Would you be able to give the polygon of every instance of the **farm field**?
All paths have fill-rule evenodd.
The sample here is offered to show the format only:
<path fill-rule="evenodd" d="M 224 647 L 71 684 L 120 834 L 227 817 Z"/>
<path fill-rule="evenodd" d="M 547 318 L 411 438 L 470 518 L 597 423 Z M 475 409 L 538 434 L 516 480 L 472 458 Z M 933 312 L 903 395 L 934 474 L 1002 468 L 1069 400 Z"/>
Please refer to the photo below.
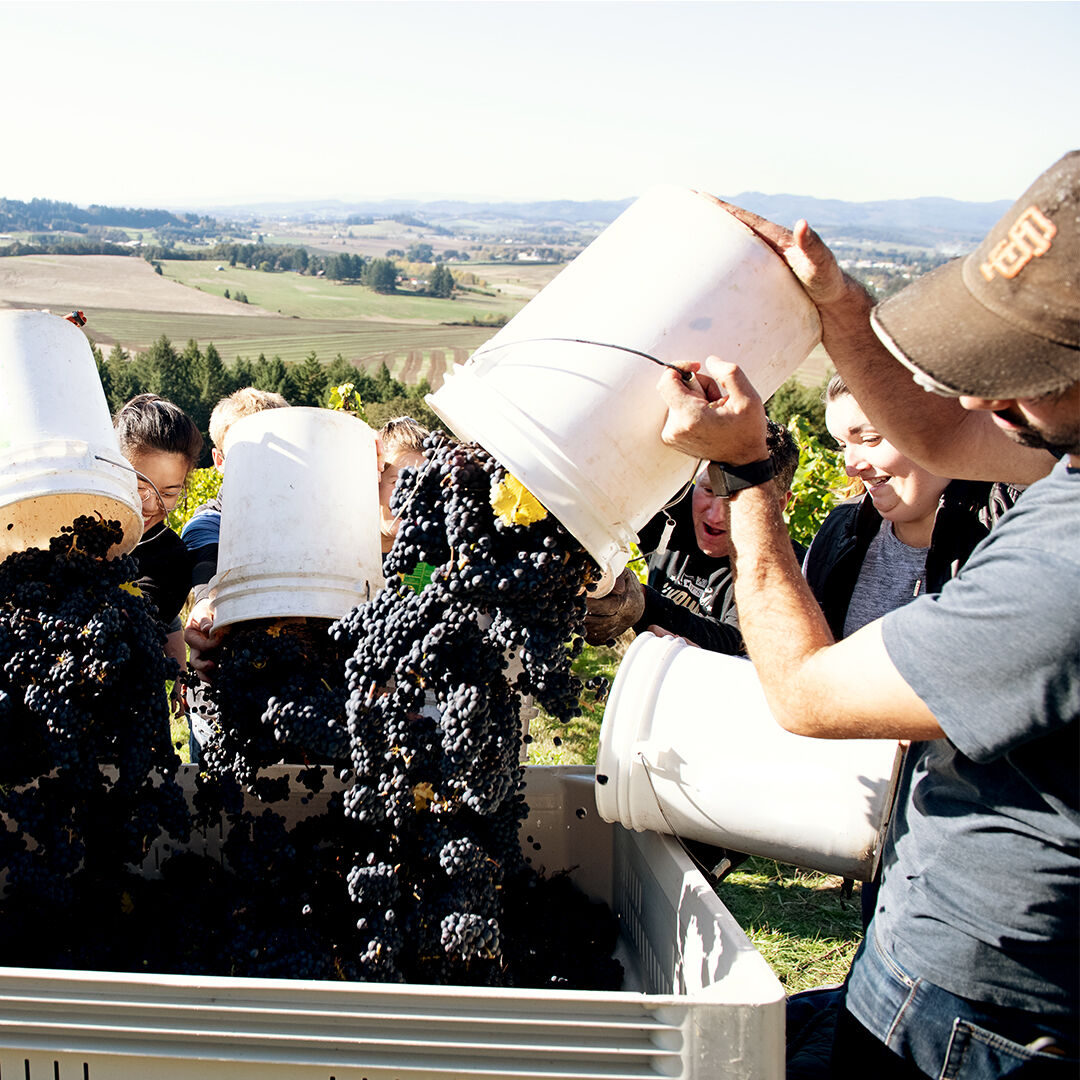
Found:
<path fill-rule="evenodd" d="M 213 262 L 165 262 L 166 274 L 158 275 L 146 261 L 135 257 L 47 255 L 0 257 L 0 308 L 46 308 L 62 313 L 77 307 L 87 314 L 86 336 L 107 350 L 116 344 L 140 352 L 163 334 L 174 342 L 214 343 L 228 364 L 238 357 L 279 356 L 287 364 L 300 362 L 313 351 L 325 363 L 339 355 L 369 371 L 385 361 L 392 374 L 406 383 L 425 376 L 436 389 L 452 363 L 462 361 L 496 332 L 494 327 L 441 325 L 442 320 L 455 321 L 488 315 L 512 315 L 559 272 L 562 266 L 497 263 L 463 264 L 502 293 L 493 298 L 467 292 L 462 300 L 378 295 L 366 289 L 290 274 L 271 274 L 237 268 L 215 271 Z M 820 385 L 830 364 L 823 348 L 818 346 L 795 375 L 805 385 Z M 223 298 L 224 288 L 246 292 L 251 302 L 244 304 Z"/>
<path fill-rule="evenodd" d="M 382 295 L 360 285 L 351 285 L 290 272 L 269 273 L 225 265 L 221 271 L 214 268 L 219 264 L 207 261 L 166 260 L 161 263 L 166 277 L 188 287 L 221 297 L 226 289 L 235 294 L 238 290 L 246 294 L 250 303 L 272 312 L 299 318 L 348 318 L 399 321 L 450 322 L 512 316 L 525 303 L 522 299 L 466 293 L 456 300 L 406 294 Z"/>
<path fill-rule="evenodd" d="M 316 224 L 269 221 L 265 223 L 264 242 L 271 244 L 297 244 L 322 252 L 334 254 L 360 254 L 371 257 L 384 257 L 389 249 L 404 250 L 419 240 L 430 243 L 435 251 L 463 248 L 463 241 L 455 237 L 433 236 L 426 229 L 388 220 L 379 220 L 370 225 Z"/>
<path fill-rule="evenodd" d="M 273 314 L 226 301 L 221 297 L 189 289 L 156 273 L 148 262 L 137 257 L 94 255 L 30 255 L 0 257 L 0 308 L 41 308 L 64 312 L 78 308 L 92 318 L 99 309 L 124 309 L 134 311 L 250 317 Z"/>
<path fill-rule="evenodd" d="M 487 282 L 490 289 L 499 290 L 506 296 L 528 300 L 545 286 L 564 268 L 566 264 L 539 264 L 494 262 L 492 263 L 465 263 L 456 268 L 466 269 Z"/>
<path fill-rule="evenodd" d="M 795 372 L 792 377 L 803 386 L 820 386 L 835 370 L 827 353 L 822 345 L 818 344 L 803 363 Z"/>
<path fill-rule="evenodd" d="M 326 364 L 339 354 L 362 369 L 375 370 L 384 360 L 394 377 L 411 383 L 425 376 L 436 389 L 452 363 L 463 361 L 495 332 L 495 328 L 345 320 L 283 319 L 277 316 L 251 319 L 211 316 L 105 310 L 92 313 L 85 329 L 88 337 L 107 351 L 116 343 L 131 351 L 143 350 L 163 334 L 179 346 L 194 338 L 203 347 L 212 342 L 228 365 L 238 357 L 254 360 L 262 353 L 271 358 L 278 355 L 286 364 L 300 363 L 313 351 Z"/>
<path fill-rule="evenodd" d="M 486 314 L 513 314 L 523 302 L 483 297 L 463 308 L 455 301 L 406 297 L 380 297 L 358 286 L 344 286 L 296 275 L 233 270 L 252 302 L 260 291 L 250 283 L 267 286 L 266 301 L 286 304 L 287 315 L 253 303 L 242 304 L 155 273 L 146 260 L 120 256 L 56 256 L 0 257 L 0 308 L 42 308 L 64 313 L 77 307 L 87 315 L 87 338 L 107 350 L 117 344 L 136 353 L 163 335 L 180 345 L 193 338 L 203 346 L 213 342 L 228 364 L 240 356 L 254 360 L 260 354 L 279 356 L 287 364 L 300 362 L 313 351 L 326 363 L 340 354 L 359 367 L 373 371 L 384 361 L 395 377 L 411 383 L 425 376 L 436 389 L 453 362 L 461 362 L 496 331 L 494 326 L 441 326 L 439 318 L 465 319 Z M 384 318 L 364 307 L 360 293 L 390 305 L 398 299 L 409 306 L 410 317 Z M 303 293 L 296 285 L 307 283 L 350 298 L 323 306 L 338 317 L 316 317 L 313 312 L 320 309 L 320 293 Z M 199 268 L 204 274 L 224 276 L 209 263 L 178 262 L 179 266 Z M 285 298 L 282 285 L 292 289 Z"/>

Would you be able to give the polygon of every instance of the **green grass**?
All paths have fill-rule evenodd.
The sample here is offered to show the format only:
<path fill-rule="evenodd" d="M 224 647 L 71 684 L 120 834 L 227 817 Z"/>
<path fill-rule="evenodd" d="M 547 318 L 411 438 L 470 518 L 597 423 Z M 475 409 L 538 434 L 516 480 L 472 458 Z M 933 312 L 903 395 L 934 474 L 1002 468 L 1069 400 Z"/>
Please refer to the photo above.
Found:
<path fill-rule="evenodd" d="M 437 384 L 432 374 L 439 367 L 432 353 L 443 352 L 442 368 L 446 371 L 451 363 L 462 361 L 496 332 L 494 327 L 451 326 L 340 320 L 290 319 L 265 316 L 241 317 L 99 309 L 94 312 L 92 339 L 106 351 L 115 343 L 136 351 L 147 348 L 163 334 L 180 347 L 192 338 L 203 347 L 213 342 L 227 365 L 240 356 L 253 360 L 262 352 L 268 357 L 279 356 L 285 363 L 300 363 L 313 349 L 321 361 L 328 363 L 338 354 L 366 369 L 374 368 L 385 359 L 396 378 L 395 364 L 404 372 L 411 353 L 420 352 L 432 371 L 419 370 L 409 383 L 426 374 L 433 385 Z"/>
<path fill-rule="evenodd" d="M 187 719 L 183 716 L 171 715 L 170 720 L 170 732 L 172 744 L 184 765 L 190 763 L 189 726 Z"/>
<path fill-rule="evenodd" d="M 586 692 L 581 699 L 581 712 L 564 726 L 541 709 L 538 715 L 530 724 L 529 765 L 594 765 L 605 703 L 596 701 L 594 693 Z M 592 647 L 587 645 L 573 665 L 573 672 L 584 682 L 598 675 L 613 679 L 624 648 Z"/>
<path fill-rule="evenodd" d="M 730 873 L 716 888 L 717 894 L 773 969 L 788 994 L 813 987 L 842 981 L 846 975 L 862 937 L 859 885 L 850 896 L 845 896 L 842 879 L 755 856 Z"/>
<path fill-rule="evenodd" d="M 238 291 L 245 293 L 250 304 L 303 319 L 354 318 L 440 322 L 513 315 L 523 304 L 522 300 L 500 295 L 487 296 L 466 292 L 460 299 L 442 299 L 403 292 L 390 295 L 379 294 L 362 285 L 344 284 L 324 278 L 311 277 L 292 272 L 264 272 L 207 261 L 165 260 L 161 265 L 167 278 L 216 296 L 223 296 L 227 288 L 233 296 Z M 217 265 L 225 265 L 223 270 L 215 270 Z"/>

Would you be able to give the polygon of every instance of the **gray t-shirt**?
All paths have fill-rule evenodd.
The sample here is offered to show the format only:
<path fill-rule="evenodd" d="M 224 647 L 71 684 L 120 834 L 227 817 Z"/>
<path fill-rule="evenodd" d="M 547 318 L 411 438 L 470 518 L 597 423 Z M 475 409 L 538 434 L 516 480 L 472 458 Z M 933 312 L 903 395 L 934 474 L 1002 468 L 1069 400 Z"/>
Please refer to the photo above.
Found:
<path fill-rule="evenodd" d="M 907 545 L 895 536 L 891 522 L 883 521 L 867 548 L 851 597 L 845 619 L 843 633 L 846 638 L 865 625 L 910 602 L 920 592 L 925 575 L 928 548 L 918 548 Z"/>
<path fill-rule="evenodd" d="M 1078 802 L 1080 687 L 1080 473 L 1060 463 L 1048 477 L 1029 488 L 940 594 L 922 597 L 884 617 L 884 644 L 901 675 L 933 712 L 947 738 L 912 746 L 883 857 L 884 877 L 872 929 L 882 947 L 906 969 L 962 997 L 1040 1013 L 1076 1016 L 1080 996 L 1080 808 Z"/>

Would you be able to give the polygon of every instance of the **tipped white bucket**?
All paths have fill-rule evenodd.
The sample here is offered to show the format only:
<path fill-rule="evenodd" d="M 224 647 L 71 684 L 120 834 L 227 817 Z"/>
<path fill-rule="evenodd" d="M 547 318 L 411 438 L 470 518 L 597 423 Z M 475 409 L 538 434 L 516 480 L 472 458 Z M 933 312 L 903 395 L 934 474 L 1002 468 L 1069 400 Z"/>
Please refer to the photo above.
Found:
<path fill-rule="evenodd" d="M 222 486 L 222 514 L 217 573 L 211 584 L 216 629 L 245 620 L 292 617 L 338 618 L 369 598 L 383 585 L 380 543 L 377 452 L 374 432 L 365 424 L 347 413 L 315 408 L 295 407 L 262 411 L 241 419 L 229 428 L 225 448 L 227 466 Z"/>
<path fill-rule="evenodd" d="M 514 473 L 586 548 L 611 580 L 625 564 L 639 529 L 693 477 L 697 463 L 664 445 L 660 437 L 666 409 L 655 387 L 661 370 L 653 361 L 703 360 L 711 353 L 741 365 L 764 400 L 773 393 L 819 342 L 821 330 L 816 310 L 785 263 L 741 222 L 706 197 L 687 189 L 660 188 L 640 198 L 461 367 L 457 365 L 428 403 L 458 435 L 480 443 Z"/>
<path fill-rule="evenodd" d="M 895 740 L 827 740 L 802 737 L 783 730 L 770 713 L 753 665 L 747 660 L 687 646 L 678 639 L 639 634 L 621 662 L 604 714 L 597 758 L 596 806 L 603 819 L 639 831 L 658 831 L 864 881 L 873 877 L 899 773 L 901 749 Z"/>
<path fill-rule="evenodd" d="M 0 558 L 30 547 L 47 547 L 50 538 L 83 514 L 121 522 L 124 539 L 113 548 L 112 554 L 133 550 L 141 537 L 143 523 L 135 473 L 121 454 L 89 342 L 80 330 L 66 319 L 45 311 L 0 311 Z"/>

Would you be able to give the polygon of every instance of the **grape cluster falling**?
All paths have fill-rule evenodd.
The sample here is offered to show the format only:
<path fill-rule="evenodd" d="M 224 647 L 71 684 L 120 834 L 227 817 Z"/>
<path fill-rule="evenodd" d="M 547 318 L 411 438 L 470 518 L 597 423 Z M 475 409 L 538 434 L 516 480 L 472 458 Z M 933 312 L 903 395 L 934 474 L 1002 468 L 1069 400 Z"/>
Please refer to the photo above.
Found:
<path fill-rule="evenodd" d="M 99 927 L 110 921 L 99 900 L 106 893 L 120 910 L 122 891 L 162 831 L 183 842 L 188 836 L 188 812 L 184 795 L 173 779 L 178 761 L 171 745 L 165 682 L 176 675 L 176 665 L 162 654 L 165 636 L 152 608 L 130 581 L 138 575 L 130 556 L 106 561 L 106 552 L 123 537 L 119 524 L 82 516 L 51 540 L 48 550 L 33 548 L 10 555 L 0 566 L 0 798 L 7 827 L 0 829 L 0 863 L 7 871 L 0 931 L 6 963 L 34 962 L 76 910 Z M 95 933 L 81 938 L 70 962 L 95 967 L 102 939 Z M 49 927 L 45 941 L 32 927 Z"/>
<path fill-rule="evenodd" d="M 349 889 L 358 913 L 357 926 L 368 939 L 361 958 L 370 979 L 509 984 L 515 980 L 514 944 L 508 942 L 503 916 L 509 900 L 541 887 L 521 850 L 517 829 L 526 812 L 519 761 L 521 696 L 530 692 L 557 719 L 566 721 L 576 712 L 581 686 L 570 666 L 581 647 L 585 590 L 596 570 L 582 547 L 482 448 L 434 434 L 426 440 L 424 464 L 402 471 L 390 506 L 404 521 L 384 567 L 390 584 L 331 628 L 332 638 L 349 642 L 354 653 L 346 663 L 352 782 L 343 799 L 346 816 L 375 833 L 375 843 L 349 871 Z"/>

